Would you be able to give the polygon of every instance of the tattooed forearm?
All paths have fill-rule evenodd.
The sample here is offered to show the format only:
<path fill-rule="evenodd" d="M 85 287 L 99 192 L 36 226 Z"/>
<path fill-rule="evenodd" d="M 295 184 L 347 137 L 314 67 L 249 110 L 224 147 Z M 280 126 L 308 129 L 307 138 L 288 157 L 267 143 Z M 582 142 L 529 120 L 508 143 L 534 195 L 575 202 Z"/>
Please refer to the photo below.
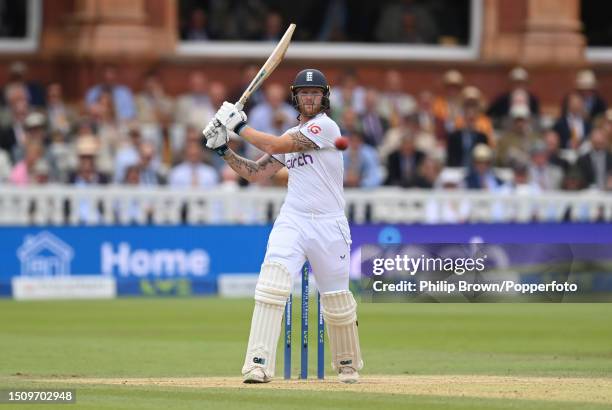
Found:
<path fill-rule="evenodd" d="M 296 132 L 287 134 L 292 138 L 292 149 L 291 147 L 292 152 L 301 152 L 305 151 L 316 150 L 320 148 L 311 140 L 302 134 L 302 133 L 298 131 Z"/>
<path fill-rule="evenodd" d="M 265 155 L 256 162 L 242 157 L 229 150 L 223 158 L 230 167 L 243 178 L 249 181 L 253 181 L 271 176 L 284 166 L 284 165 L 269 155 Z"/>

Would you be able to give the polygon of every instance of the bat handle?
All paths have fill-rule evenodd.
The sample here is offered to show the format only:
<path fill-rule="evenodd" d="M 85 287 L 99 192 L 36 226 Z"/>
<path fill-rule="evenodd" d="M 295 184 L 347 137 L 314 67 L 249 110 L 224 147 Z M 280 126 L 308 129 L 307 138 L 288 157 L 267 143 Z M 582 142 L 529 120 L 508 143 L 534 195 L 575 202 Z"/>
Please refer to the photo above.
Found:
<path fill-rule="evenodd" d="M 236 104 L 235 102 L 235 108 L 239 111 L 241 111 L 244 107 L 244 103 L 240 101 L 239 100 Z"/>

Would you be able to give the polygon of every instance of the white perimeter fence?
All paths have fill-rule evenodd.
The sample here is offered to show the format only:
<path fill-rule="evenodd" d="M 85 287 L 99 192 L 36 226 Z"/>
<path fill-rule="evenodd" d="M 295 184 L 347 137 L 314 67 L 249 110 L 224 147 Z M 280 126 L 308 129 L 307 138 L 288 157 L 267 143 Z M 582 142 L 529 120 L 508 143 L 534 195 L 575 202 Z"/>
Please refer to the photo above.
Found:
<path fill-rule="evenodd" d="M 152 224 L 160 225 L 193 224 L 259 224 L 272 222 L 280 210 L 286 189 L 260 188 L 228 189 L 185 191 L 167 188 L 147 189 L 116 186 L 93 188 L 81 188 L 66 186 L 50 186 L 27 188 L 0 186 L 0 225 L 129 225 Z M 346 212 L 353 223 L 433 223 L 518 222 L 557 222 L 568 221 L 579 222 L 612 221 L 612 194 L 592 191 L 554 192 L 535 195 L 523 195 L 513 192 L 504 193 L 458 190 L 447 191 L 381 188 L 373 190 L 346 190 Z"/>

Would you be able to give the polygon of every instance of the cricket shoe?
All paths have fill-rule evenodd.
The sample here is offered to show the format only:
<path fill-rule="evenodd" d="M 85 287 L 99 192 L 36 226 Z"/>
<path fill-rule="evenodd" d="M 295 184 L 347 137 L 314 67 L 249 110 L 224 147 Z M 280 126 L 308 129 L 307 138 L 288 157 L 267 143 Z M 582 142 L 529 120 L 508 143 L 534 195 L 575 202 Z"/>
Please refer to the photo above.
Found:
<path fill-rule="evenodd" d="M 353 368 L 351 367 L 345 366 L 340 368 L 338 373 L 339 375 L 339 380 L 344 383 L 350 384 L 357 383 L 359 379 L 359 375 L 357 371 Z"/>
<path fill-rule="evenodd" d="M 271 381 L 271 378 L 267 377 L 262 369 L 257 367 L 253 369 L 244 375 L 243 382 L 247 384 L 252 384 L 267 383 Z"/>

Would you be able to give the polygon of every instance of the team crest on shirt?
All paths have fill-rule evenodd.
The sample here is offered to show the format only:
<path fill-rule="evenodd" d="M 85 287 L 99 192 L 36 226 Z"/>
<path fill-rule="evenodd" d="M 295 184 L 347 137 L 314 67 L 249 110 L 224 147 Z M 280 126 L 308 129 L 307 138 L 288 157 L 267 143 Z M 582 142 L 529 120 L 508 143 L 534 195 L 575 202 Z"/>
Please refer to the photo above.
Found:
<path fill-rule="evenodd" d="M 308 126 L 307 129 L 310 133 L 315 134 L 315 135 L 320 133 L 321 129 L 321 127 L 315 124 L 312 124 Z"/>

